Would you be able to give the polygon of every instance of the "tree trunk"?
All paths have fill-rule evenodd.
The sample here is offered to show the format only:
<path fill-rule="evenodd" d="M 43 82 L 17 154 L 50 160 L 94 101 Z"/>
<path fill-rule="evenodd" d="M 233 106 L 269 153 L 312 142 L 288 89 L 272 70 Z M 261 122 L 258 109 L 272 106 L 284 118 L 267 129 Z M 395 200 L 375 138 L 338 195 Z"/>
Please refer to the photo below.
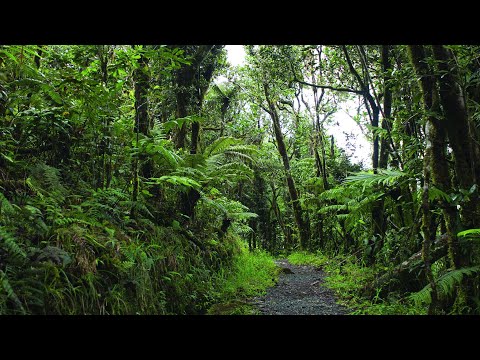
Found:
<path fill-rule="evenodd" d="M 347 50 L 346 46 L 342 46 L 350 71 L 356 79 L 361 89 L 364 102 L 370 117 L 370 125 L 375 128 L 379 125 L 380 104 L 378 104 L 370 92 L 369 88 L 370 86 L 368 82 L 364 81 L 353 65 Z M 380 250 L 383 245 L 384 229 L 384 219 L 383 202 L 382 200 L 375 202 L 372 207 L 372 217 L 373 235 L 368 243 L 369 255 L 368 257 L 371 264 L 375 261 L 375 254 Z M 373 171 L 376 175 L 378 171 L 379 163 L 379 140 L 378 133 L 373 133 L 373 140 L 372 163 Z M 367 75 L 369 70 L 366 63 L 366 59 L 363 59 L 362 64 L 364 71 Z M 365 55 L 362 50 L 360 56 L 364 56 Z M 371 78 L 368 75 L 367 80 Z"/>
<path fill-rule="evenodd" d="M 460 187 L 465 190 L 469 190 L 477 181 L 477 175 L 480 176 L 480 170 L 476 164 L 475 154 L 478 154 L 478 142 L 471 130 L 470 120 L 468 116 L 463 93 L 461 88 L 458 83 L 459 75 L 455 69 L 456 67 L 451 51 L 441 45 L 434 45 L 433 50 L 438 70 L 442 73 L 437 78 L 440 88 L 440 100 L 445 113 L 445 123 L 448 136 L 455 158 L 454 166 L 457 180 Z M 470 199 L 461 210 L 462 222 L 465 228 L 475 228 L 479 226 L 480 216 L 480 209 L 478 205 L 478 189 L 471 194 Z"/>
<path fill-rule="evenodd" d="M 269 113 L 272 119 L 275 136 L 278 150 L 282 158 L 288 188 L 291 200 L 294 215 L 300 238 L 300 244 L 302 249 L 307 249 L 308 247 L 310 235 L 310 231 L 308 222 L 304 221 L 303 216 L 302 209 L 299 201 L 298 194 L 291 172 L 290 167 L 289 160 L 282 132 L 281 131 L 280 123 L 278 113 L 275 104 L 271 101 L 267 84 L 264 82 L 264 91 L 269 107 Z"/>
<path fill-rule="evenodd" d="M 425 50 L 423 46 L 409 46 L 409 53 L 417 74 L 420 78 L 420 85 L 422 90 L 425 109 L 428 113 L 426 129 L 427 144 L 429 144 L 429 148 L 431 159 L 431 166 L 433 183 L 437 188 L 446 193 L 452 192 L 452 187 L 449 175 L 448 166 L 446 155 L 446 129 L 443 125 L 445 122 L 439 119 L 437 115 L 440 111 L 439 97 L 435 82 L 435 77 L 432 76 L 433 71 L 429 67 L 427 62 Z M 456 221 L 456 209 L 446 201 L 442 201 L 441 204 L 443 214 L 448 246 L 448 256 L 451 268 L 454 269 L 461 265 L 461 260 L 459 259 L 458 242 L 455 234 L 459 231 Z M 460 290 L 459 295 L 463 298 L 463 290 Z"/>
<path fill-rule="evenodd" d="M 284 242 L 285 242 L 287 246 L 285 247 L 289 247 L 291 243 L 290 238 L 290 234 L 288 233 L 281 214 L 277 201 L 276 202 L 277 197 L 276 190 L 274 185 L 271 181 L 270 185 L 272 192 L 272 203 L 271 205 L 278 223 L 284 235 Z"/>
<path fill-rule="evenodd" d="M 388 130 L 389 135 L 392 127 L 391 122 L 392 98 L 392 92 L 391 87 L 389 83 L 391 76 L 390 78 L 389 72 L 391 67 L 390 56 L 390 45 L 382 45 L 382 68 L 384 75 L 384 100 L 383 111 L 382 128 Z M 381 147 L 380 152 L 379 167 L 383 169 L 387 168 L 389 148 L 388 139 L 386 136 L 383 136 L 381 140 Z"/>
<path fill-rule="evenodd" d="M 193 81 L 193 75 L 192 68 L 188 65 L 182 64 L 180 69 L 176 71 L 175 77 L 176 83 L 176 92 L 175 90 L 177 108 L 176 109 L 176 118 L 184 118 L 188 116 L 188 110 L 191 94 L 191 88 Z M 184 148 L 186 139 L 187 127 L 184 122 L 180 127 L 176 135 L 175 143 L 176 149 Z"/>
<path fill-rule="evenodd" d="M 148 136 L 149 128 L 147 95 L 148 87 L 148 76 L 146 72 L 146 68 L 148 63 L 148 60 L 142 53 L 138 61 L 138 67 L 134 72 L 134 85 L 135 107 L 135 118 L 134 131 L 136 135 L 136 147 L 139 148 L 139 134 L 141 133 L 146 136 Z M 143 160 L 144 162 L 140 169 L 140 174 L 144 177 L 151 177 L 152 167 L 151 162 L 146 159 L 144 154 L 135 158 L 132 166 L 133 178 L 133 189 L 132 200 L 137 202 L 139 183 L 139 162 Z M 132 216 L 134 212 L 132 208 Z"/>
<path fill-rule="evenodd" d="M 431 293 L 431 302 L 428 310 L 428 314 L 435 314 L 438 302 L 438 294 L 435 281 L 431 267 L 431 245 L 435 237 L 435 233 L 432 230 L 432 215 L 430 211 L 429 193 L 431 170 L 433 160 L 432 153 L 432 144 L 429 137 L 429 130 L 431 127 L 431 123 L 427 123 L 426 130 L 427 143 L 424 156 L 424 183 L 422 195 L 422 212 L 423 216 L 422 225 L 422 230 L 424 235 L 422 251 L 422 259 L 425 265 L 425 272 L 432 290 Z"/>
<path fill-rule="evenodd" d="M 445 123 L 448 136 L 455 159 L 454 165 L 457 183 L 460 188 L 472 192 L 464 203 L 460 210 L 461 220 L 464 229 L 476 228 L 480 227 L 480 209 L 478 192 L 477 181 L 480 177 L 480 170 L 477 165 L 480 152 L 474 124 L 468 115 L 463 92 L 459 84 L 460 75 L 452 52 L 442 45 L 433 45 L 433 52 L 440 75 L 436 76 L 440 90 L 440 99 L 445 115 Z M 463 308 L 466 303 L 471 308 L 478 306 L 466 295 L 476 293 L 478 288 L 479 279 L 470 279 L 465 277 L 457 294 L 457 300 L 455 306 L 459 309 Z M 473 250 L 471 243 L 464 243 L 456 254 L 456 263 L 459 268 L 470 267 Z"/>
<path fill-rule="evenodd" d="M 148 68 L 148 59 L 142 54 L 138 61 L 139 66 L 135 71 L 135 105 L 136 113 L 135 132 L 140 133 L 146 137 L 149 137 L 150 123 L 148 115 L 148 102 L 147 95 L 148 91 L 149 77 L 147 72 Z M 147 178 L 152 177 L 153 167 L 152 159 L 147 158 L 145 154 L 140 154 L 139 161 L 141 162 L 140 173 L 142 177 Z"/>

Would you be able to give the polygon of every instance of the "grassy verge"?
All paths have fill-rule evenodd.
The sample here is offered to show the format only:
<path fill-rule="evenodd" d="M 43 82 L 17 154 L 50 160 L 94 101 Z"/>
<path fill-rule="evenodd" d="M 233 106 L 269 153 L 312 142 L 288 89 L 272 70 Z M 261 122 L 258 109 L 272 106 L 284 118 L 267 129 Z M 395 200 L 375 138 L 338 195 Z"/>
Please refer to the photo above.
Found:
<path fill-rule="evenodd" d="M 251 253 L 244 245 L 241 252 L 235 258 L 231 268 L 220 273 L 217 281 L 216 304 L 210 307 L 207 313 L 211 315 L 252 315 L 258 313 L 246 299 L 265 294 L 266 289 L 274 285 L 277 281 L 279 268 L 275 265 L 273 257 L 264 251 L 257 249 Z"/>
<path fill-rule="evenodd" d="M 392 294 L 387 298 L 383 299 L 376 295 L 373 299 L 369 299 L 362 296 L 361 292 L 364 287 L 373 280 L 378 270 L 374 267 L 368 267 L 361 265 L 354 256 L 339 255 L 335 257 L 328 257 L 323 254 L 319 253 L 314 254 L 302 252 L 295 252 L 288 256 L 288 260 L 295 265 L 311 265 L 322 268 L 326 272 L 325 285 L 334 291 L 338 297 L 339 303 L 344 305 L 351 309 L 351 315 L 418 315 L 426 313 L 425 308 L 416 306 L 410 299 L 396 297 Z"/>

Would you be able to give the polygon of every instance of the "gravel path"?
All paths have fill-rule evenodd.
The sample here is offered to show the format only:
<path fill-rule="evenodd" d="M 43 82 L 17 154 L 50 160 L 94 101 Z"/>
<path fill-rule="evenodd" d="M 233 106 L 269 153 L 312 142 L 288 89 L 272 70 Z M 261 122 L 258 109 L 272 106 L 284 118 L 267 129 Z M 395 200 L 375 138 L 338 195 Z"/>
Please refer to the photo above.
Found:
<path fill-rule="evenodd" d="M 277 265 L 285 270 L 280 274 L 278 283 L 273 287 L 267 290 L 267 295 L 260 297 L 256 297 L 253 302 L 262 314 L 269 315 L 338 315 L 347 314 L 348 310 L 343 306 L 336 303 L 333 291 L 321 285 L 326 274 L 322 271 L 312 266 L 302 265 L 292 265 L 285 259 L 275 261 Z"/>

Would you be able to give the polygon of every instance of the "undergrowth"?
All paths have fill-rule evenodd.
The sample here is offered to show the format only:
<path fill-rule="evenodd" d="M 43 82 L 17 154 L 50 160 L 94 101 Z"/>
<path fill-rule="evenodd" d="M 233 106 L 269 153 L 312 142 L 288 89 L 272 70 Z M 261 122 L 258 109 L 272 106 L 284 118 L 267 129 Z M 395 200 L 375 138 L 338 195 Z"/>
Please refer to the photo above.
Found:
<path fill-rule="evenodd" d="M 263 250 L 257 249 L 250 252 L 244 243 L 239 254 L 234 257 L 232 266 L 228 269 L 222 269 L 217 280 L 216 293 L 218 302 L 209 309 L 208 313 L 214 315 L 224 315 L 257 314 L 259 313 L 248 303 L 247 299 L 265 294 L 266 289 L 274 285 L 277 281 L 279 268 L 275 265 L 273 257 Z"/>
<path fill-rule="evenodd" d="M 386 298 L 381 298 L 378 290 L 376 295 L 372 298 L 368 298 L 363 295 L 363 290 L 367 285 L 373 281 L 377 273 L 381 270 L 377 267 L 370 267 L 364 266 L 354 255 L 338 255 L 333 257 L 329 257 L 319 252 L 314 254 L 303 252 L 295 252 L 288 256 L 288 260 L 295 265 L 310 265 L 322 268 L 326 273 L 325 281 L 324 285 L 334 291 L 338 298 L 338 302 L 350 309 L 350 314 L 355 315 L 415 315 L 426 314 L 426 308 L 416 305 L 412 299 L 406 296 L 402 297 L 397 296 L 393 293 Z"/>

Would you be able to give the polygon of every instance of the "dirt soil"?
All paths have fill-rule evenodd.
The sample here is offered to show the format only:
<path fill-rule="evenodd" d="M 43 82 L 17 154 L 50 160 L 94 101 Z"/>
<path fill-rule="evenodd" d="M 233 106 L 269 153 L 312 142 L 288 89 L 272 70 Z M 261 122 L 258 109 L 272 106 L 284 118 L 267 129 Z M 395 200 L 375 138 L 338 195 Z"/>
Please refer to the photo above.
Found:
<path fill-rule="evenodd" d="M 321 269 L 306 265 L 292 265 L 286 259 L 276 260 L 277 265 L 282 268 L 278 283 L 273 287 L 267 290 L 266 296 L 256 297 L 253 301 L 254 306 L 264 315 L 341 315 L 348 314 L 348 309 L 337 303 L 333 291 L 327 288 L 323 285 L 325 274 Z"/>

